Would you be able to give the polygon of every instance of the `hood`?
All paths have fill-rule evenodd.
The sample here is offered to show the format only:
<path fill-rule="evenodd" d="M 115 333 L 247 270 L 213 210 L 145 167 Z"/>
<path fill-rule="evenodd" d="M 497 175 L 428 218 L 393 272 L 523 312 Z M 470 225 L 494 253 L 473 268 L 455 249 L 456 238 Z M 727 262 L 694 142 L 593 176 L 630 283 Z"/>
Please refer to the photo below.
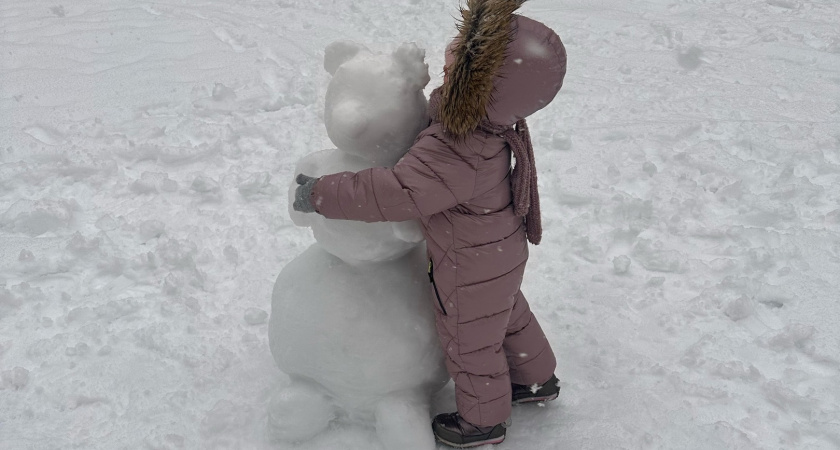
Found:
<path fill-rule="evenodd" d="M 566 51 L 560 39 L 554 31 L 538 21 L 514 13 L 525 0 L 468 0 L 466 8 L 461 10 L 462 18 L 458 25 L 459 34 L 450 47 L 452 63 L 448 70 L 448 80 L 442 87 L 440 118 L 445 130 L 459 136 L 472 132 L 485 120 L 496 126 L 511 126 L 548 105 L 561 89 L 566 71 Z"/>

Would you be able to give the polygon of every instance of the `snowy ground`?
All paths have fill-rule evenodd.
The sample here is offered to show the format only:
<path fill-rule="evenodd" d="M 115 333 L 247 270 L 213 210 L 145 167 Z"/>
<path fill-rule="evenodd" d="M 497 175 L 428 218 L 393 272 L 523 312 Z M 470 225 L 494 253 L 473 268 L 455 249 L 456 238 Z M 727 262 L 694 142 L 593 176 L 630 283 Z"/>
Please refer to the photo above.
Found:
<path fill-rule="evenodd" d="M 271 441 L 264 428 L 268 395 L 287 381 L 269 354 L 266 321 L 273 281 L 283 266 L 314 241 L 308 231 L 294 227 L 287 215 L 286 191 L 296 161 L 312 151 L 331 147 L 321 119 L 327 75 L 322 68 L 323 47 L 335 39 L 353 39 L 380 50 L 408 40 L 428 49 L 434 87 L 440 84 L 443 48 L 452 34 L 456 0 L 287 0 L 79 1 L 2 0 L 0 12 L 0 449 L 102 448 L 380 449 L 370 427 L 341 425 L 297 448 Z M 788 0 L 531 0 L 522 11 L 550 25 L 563 37 L 570 55 L 566 87 L 553 105 L 532 120 L 544 207 L 545 243 L 534 249 L 524 287 L 560 359 L 561 400 L 542 408 L 516 408 L 505 449 L 840 449 L 840 94 L 840 2 Z M 436 413 L 454 408 L 451 385 L 436 398 Z"/>

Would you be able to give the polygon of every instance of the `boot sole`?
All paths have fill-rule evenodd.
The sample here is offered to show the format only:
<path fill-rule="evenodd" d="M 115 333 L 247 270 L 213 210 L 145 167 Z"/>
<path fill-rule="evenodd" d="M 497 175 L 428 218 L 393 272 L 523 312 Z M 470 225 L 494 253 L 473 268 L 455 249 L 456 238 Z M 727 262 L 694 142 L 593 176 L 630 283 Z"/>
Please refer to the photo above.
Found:
<path fill-rule="evenodd" d="M 554 400 L 558 398 L 559 394 L 554 394 L 549 396 L 539 397 L 531 397 L 514 401 L 511 403 L 514 405 L 520 405 L 525 404 L 545 402 Z"/>
<path fill-rule="evenodd" d="M 436 439 L 440 442 L 446 445 L 456 448 L 471 448 L 486 445 L 494 445 L 502 443 L 505 439 L 504 435 L 498 438 L 481 441 L 465 444 L 458 444 L 450 442 L 437 436 L 436 435 Z"/>

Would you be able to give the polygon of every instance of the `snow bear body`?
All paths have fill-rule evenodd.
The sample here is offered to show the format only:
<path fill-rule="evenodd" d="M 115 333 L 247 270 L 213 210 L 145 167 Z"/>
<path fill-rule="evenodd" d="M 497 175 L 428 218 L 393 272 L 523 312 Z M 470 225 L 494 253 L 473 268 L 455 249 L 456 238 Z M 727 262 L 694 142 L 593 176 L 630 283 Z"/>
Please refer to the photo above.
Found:
<path fill-rule="evenodd" d="M 269 411 L 269 425 L 275 438 L 286 441 L 306 441 L 324 430 L 333 420 L 344 418 L 373 422 L 385 448 L 430 449 L 435 447 L 429 424 L 429 398 L 449 380 L 434 327 L 425 246 L 419 224 L 412 221 L 400 223 L 369 223 L 329 220 L 315 214 L 304 214 L 289 210 L 295 224 L 312 228 L 316 243 L 282 269 L 274 287 L 268 340 L 276 363 L 293 381 L 273 397 Z M 376 166 L 393 166 L 408 150 L 418 133 L 429 124 L 423 90 L 429 79 L 423 51 L 408 43 L 389 55 L 375 54 L 356 44 L 341 42 L 328 46 L 324 66 L 333 76 L 326 95 L 325 121 L 330 138 L 338 148 L 312 153 L 300 161 L 296 172 L 316 176 L 345 171 L 354 172 Z M 296 185 L 289 187 L 292 200 Z"/>

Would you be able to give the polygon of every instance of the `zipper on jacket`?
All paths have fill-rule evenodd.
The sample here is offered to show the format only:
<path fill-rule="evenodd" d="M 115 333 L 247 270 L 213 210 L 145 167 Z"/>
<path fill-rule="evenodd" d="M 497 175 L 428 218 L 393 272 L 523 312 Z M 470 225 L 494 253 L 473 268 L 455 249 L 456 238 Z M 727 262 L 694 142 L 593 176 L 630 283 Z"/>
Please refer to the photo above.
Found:
<path fill-rule="evenodd" d="M 441 299 L 436 283 L 434 279 L 433 270 L 433 264 L 431 259 L 429 263 L 428 273 L 430 281 L 434 289 L 434 291 L 442 312 L 445 316 L 448 315 Z"/>

